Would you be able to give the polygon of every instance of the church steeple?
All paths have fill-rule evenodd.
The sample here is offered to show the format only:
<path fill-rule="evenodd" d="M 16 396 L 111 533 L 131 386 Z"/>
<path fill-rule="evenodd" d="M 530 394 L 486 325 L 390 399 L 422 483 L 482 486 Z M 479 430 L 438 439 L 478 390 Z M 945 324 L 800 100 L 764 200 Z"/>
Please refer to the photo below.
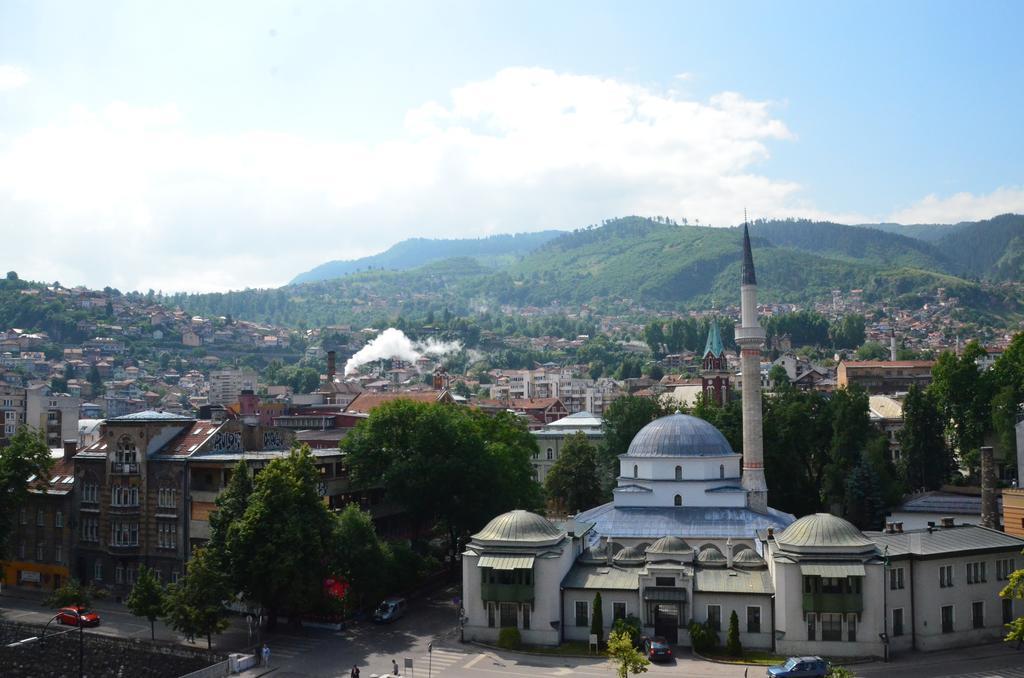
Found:
<path fill-rule="evenodd" d="M 713 317 L 710 322 L 708 335 L 702 359 L 702 391 L 706 397 L 723 407 L 728 401 L 730 390 L 730 381 L 726 356 L 717 321 L 717 317 Z"/>
<path fill-rule="evenodd" d="M 713 318 L 709 325 L 709 331 L 703 355 L 704 359 L 710 354 L 715 357 L 719 357 L 724 353 L 724 349 L 717 321 L 717 318 Z"/>

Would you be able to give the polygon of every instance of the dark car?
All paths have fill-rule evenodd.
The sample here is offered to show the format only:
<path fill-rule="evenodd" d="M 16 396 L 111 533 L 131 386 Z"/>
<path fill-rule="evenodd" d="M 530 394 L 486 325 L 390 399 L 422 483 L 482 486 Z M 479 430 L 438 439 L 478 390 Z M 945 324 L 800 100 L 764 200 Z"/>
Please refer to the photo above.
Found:
<path fill-rule="evenodd" d="M 100 616 L 96 613 L 89 610 L 83 607 L 67 607 L 59 609 L 56 618 L 59 624 L 78 626 L 80 622 L 82 627 L 97 626 L 100 624 Z"/>
<path fill-rule="evenodd" d="M 784 664 L 769 667 L 766 674 L 771 678 L 825 678 L 831 668 L 827 660 L 814 656 L 806 657 L 791 657 Z"/>
<path fill-rule="evenodd" d="M 671 647 L 664 637 L 657 636 L 653 638 L 645 638 L 643 644 L 643 650 L 648 659 L 652 661 L 672 661 L 673 657 L 673 653 Z"/>

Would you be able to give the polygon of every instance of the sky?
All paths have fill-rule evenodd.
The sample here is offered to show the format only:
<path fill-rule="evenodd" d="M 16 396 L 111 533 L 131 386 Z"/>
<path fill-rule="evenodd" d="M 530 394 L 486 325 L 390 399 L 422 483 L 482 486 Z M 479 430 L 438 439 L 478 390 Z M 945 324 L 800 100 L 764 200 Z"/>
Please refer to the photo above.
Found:
<path fill-rule="evenodd" d="M 130 290 L 207 291 L 276 286 L 325 261 L 372 255 L 407 237 L 469 237 L 555 228 L 571 229 L 632 213 L 728 227 L 750 217 L 806 217 L 848 222 L 950 223 L 1024 211 L 1024 50 L 1020 50 L 1021 2 L 581 2 L 330 2 L 240 1 L 197 2 L 0 0 L 0 268 L 30 279 Z"/>

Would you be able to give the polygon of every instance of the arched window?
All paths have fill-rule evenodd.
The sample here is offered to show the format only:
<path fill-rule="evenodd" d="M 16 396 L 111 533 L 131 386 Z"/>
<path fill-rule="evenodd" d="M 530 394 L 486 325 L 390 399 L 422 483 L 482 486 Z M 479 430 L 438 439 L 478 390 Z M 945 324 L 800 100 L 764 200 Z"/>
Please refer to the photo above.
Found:
<path fill-rule="evenodd" d="M 675 495 L 674 498 L 674 505 L 677 506 L 681 506 L 682 504 L 682 499 L 681 495 Z"/>
<path fill-rule="evenodd" d="M 122 435 L 118 441 L 116 448 L 116 457 L 118 462 L 123 463 L 137 463 L 137 452 L 135 444 L 130 437 L 126 435 Z"/>
<path fill-rule="evenodd" d="M 724 465 L 720 464 L 720 479 L 724 479 L 725 475 L 725 470 Z"/>
<path fill-rule="evenodd" d="M 635 465 L 633 467 L 633 478 L 638 478 L 638 467 L 639 466 Z"/>
<path fill-rule="evenodd" d="M 553 448 L 549 447 L 546 451 L 546 456 L 547 460 L 552 460 L 554 455 L 553 454 Z"/>
<path fill-rule="evenodd" d="M 677 465 L 675 468 L 675 479 L 677 480 L 681 480 L 682 478 L 682 467 Z"/>

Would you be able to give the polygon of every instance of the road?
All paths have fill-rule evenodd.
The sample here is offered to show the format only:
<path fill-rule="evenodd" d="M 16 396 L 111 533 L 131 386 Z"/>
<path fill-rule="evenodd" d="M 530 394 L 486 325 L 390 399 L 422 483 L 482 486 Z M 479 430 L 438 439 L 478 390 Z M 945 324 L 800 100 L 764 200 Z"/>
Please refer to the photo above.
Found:
<path fill-rule="evenodd" d="M 271 678 L 326 678 L 347 677 L 352 666 L 358 664 L 363 678 L 390 674 L 392 658 L 397 661 L 405 678 L 552 678 L 571 675 L 587 678 L 614 678 L 613 664 L 603 659 L 534 655 L 497 651 L 459 642 L 455 608 L 450 601 L 455 592 L 448 589 L 428 599 L 411 601 L 408 615 L 387 627 L 360 622 L 340 632 L 316 629 L 291 630 L 283 628 L 266 636 L 271 652 Z M 1011 646 L 995 644 L 938 653 L 908 655 L 888 664 L 874 663 L 851 666 L 858 677 L 939 678 L 961 676 L 968 678 L 1024 678 L 1024 651 L 1016 652 Z M 735 678 L 765 676 L 765 668 L 715 664 L 681 654 L 673 664 L 651 665 L 648 676 L 685 676 L 689 678 Z M 147 639 L 150 625 L 108 601 L 97 606 L 104 624 L 87 632 Z M 35 601 L 4 596 L 0 597 L 0 611 L 5 619 L 44 623 L 52 613 Z M 214 647 L 223 651 L 239 650 L 250 643 L 243 619 L 234 616 L 229 631 L 215 639 Z M 158 621 L 156 638 L 189 644 Z M 412 659 L 412 670 L 404 668 L 406 659 Z M 201 639 L 195 646 L 205 646 Z"/>

